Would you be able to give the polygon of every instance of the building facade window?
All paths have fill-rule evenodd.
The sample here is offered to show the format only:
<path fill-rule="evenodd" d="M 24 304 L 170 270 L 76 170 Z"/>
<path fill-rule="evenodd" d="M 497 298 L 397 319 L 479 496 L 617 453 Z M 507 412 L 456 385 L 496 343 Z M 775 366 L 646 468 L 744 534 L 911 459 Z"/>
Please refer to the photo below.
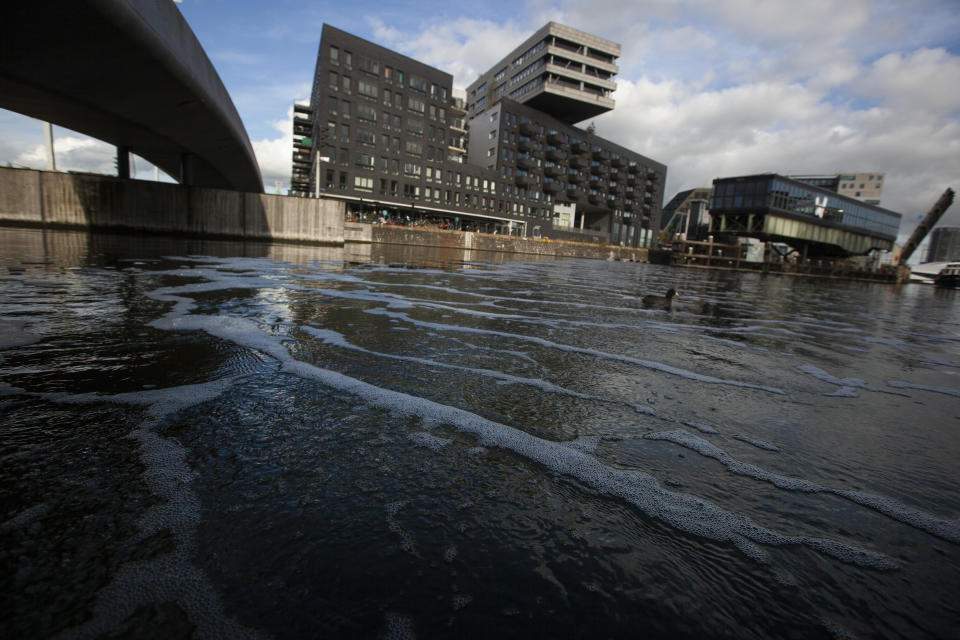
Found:
<path fill-rule="evenodd" d="M 374 100 L 378 99 L 378 87 L 373 83 L 360 79 L 357 84 L 357 90 L 358 94 L 367 98 Z"/>

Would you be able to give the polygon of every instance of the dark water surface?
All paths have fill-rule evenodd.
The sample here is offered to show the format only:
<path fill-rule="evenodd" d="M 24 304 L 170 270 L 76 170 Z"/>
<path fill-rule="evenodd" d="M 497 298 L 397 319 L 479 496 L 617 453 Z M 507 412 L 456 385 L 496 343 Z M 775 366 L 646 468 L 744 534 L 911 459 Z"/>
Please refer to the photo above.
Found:
<path fill-rule="evenodd" d="M 0 624 L 5 637 L 542 638 L 675 638 L 956 637 L 960 628 L 960 294 L 916 285 L 893 286 L 578 260 L 509 263 L 515 256 L 318 248 L 151 239 L 4 229 L 0 231 Z M 640 298 L 672 287 L 682 293 L 670 310 L 645 309 Z"/>

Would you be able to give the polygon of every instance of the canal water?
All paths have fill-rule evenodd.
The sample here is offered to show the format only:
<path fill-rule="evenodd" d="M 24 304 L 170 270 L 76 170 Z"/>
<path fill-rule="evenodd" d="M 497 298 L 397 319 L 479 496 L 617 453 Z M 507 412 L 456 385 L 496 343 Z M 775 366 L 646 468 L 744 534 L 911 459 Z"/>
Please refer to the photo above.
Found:
<path fill-rule="evenodd" d="M 960 301 L 955 291 L 586 260 L 521 261 L 515 256 L 364 247 L 351 249 L 209 242 L 5 229 L 0 230 L 0 620 L 6 637 L 521 638 L 955 638 L 960 625 Z M 643 295 L 680 291 L 670 309 L 644 306 Z"/>

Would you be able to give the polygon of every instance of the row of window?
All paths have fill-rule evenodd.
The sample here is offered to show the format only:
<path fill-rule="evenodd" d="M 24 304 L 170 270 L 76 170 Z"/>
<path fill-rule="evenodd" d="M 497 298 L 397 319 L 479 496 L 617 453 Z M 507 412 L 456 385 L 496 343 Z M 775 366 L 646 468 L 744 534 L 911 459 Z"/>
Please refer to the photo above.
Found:
<path fill-rule="evenodd" d="M 407 87 L 412 90 L 425 94 L 429 94 L 431 98 L 446 103 L 449 97 L 447 88 L 438 84 L 429 82 L 424 78 L 415 74 L 411 74 L 406 78 L 404 71 L 384 65 L 382 78 L 383 82 L 400 87 Z M 346 50 L 341 51 L 340 47 L 332 44 L 329 48 L 328 58 L 330 66 L 353 70 L 353 56 L 351 52 Z M 362 55 L 357 55 L 357 69 L 379 78 L 381 66 L 379 61 Z"/>
<path fill-rule="evenodd" d="M 861 230 L 895 237 L 899 229 L 900 216 L 889 212 L 878 211 L 865 204 L 817 191 L 812 191 L 801 186 L 776 179 L 763 178 L 755 180 L 721 183 L 714 188 L 710 205 L 710 209 L 759 209 L 771 207 L 798 214 L 818 218 Z"/>
<path fill-rule="evenodd" d="M 428 104 L 426 100 L 408 94 L 406 101 L 406 109 L 412 112 L 427 116 L 432 120 L 443 123 L 447 123 L 447 110 L 434 104 Z M 351 79 L 347 76 L 340 76 L 334 72 L 330 72 L 330 82 L 329 87 L 332 92 L 339 92 L 344 95 L 351 95 Z M 404 95 L 398 92 L 392 92 L 388 89 L 383 90 L 383 105 L 400 110 L 404 110 Z M 336 113 L 339 109 L 349 117 L 351 103 L 344 98 L 331 95 L 326 98 L 329 112 Z M 378 86 L 360 80 L 357 84 L 357 93 L 362 97 L 374 102 L 379 101 Z M 368 105 L 358 106 L 358 108 L 373 108 Z"/>
<path fill-rule="evenodd" d="M 407 200 L 422 200 L 426 203 L 432 202 L 449 206 L 463 206 L 490 212 L 495 212 L 527 217 L 549 218 L 551 209 L 547 207 L 530 206 L 520 202 L 506 200 L 437 187 L 408 182 L 387 178 L 376 179 L 370 176 L 354 175 L 351 183 L 349 172 L 327 169 L 325 173 L 325 189 L 330 190 L 352 190 L 363 193 L 372 193 L 376 182 L 379 182 L 379 195 L 400 198 L 401 194 Z"/>
<path fill-rule="evenodd" d="M 427 183 L 435 182 L 439 184 L 444 183 L 444 171 L 438 167 L 424 166 L 415 162 L 380 156 L 380 173 L 400 176 L 401 172 L 405 177 L 418 179 L 424 178 Z M 580 186 L 551 178 L 543 180 L 544 185 L 557 184 L 557 191 L 573 190 L 582 195 L 588 195 L 604 201 L 622 201 L 627 208 L 642 204 L 639 199 L 635 201 L 614 190 L 610 191 L 604 189 L 603 185 L 592 185 Z M 446 184 L 495 196 L 499 190 L 496 181 L 446 170 Z M 512 185 L 508 182 L 500 185 L 500 192 L 504 195 L 522 200 L 545 201 L 552 201 L 552 196 L 549 191 L 543 191 L 539 181 L 535 179 L 532 187 Z M 354 154 L 354 166 L 363 170 L 376 171 L 376 158 L 370 153 L 361 151 Z M 350 149 L 340 147 L 338 157 L 339 165 L 350 166 Z M 646 208 L 650 206 L 651 198 L 650 194 L 645 194 Z M 526 171 L 518 171 L 518 175 L 526 175 Z"/>

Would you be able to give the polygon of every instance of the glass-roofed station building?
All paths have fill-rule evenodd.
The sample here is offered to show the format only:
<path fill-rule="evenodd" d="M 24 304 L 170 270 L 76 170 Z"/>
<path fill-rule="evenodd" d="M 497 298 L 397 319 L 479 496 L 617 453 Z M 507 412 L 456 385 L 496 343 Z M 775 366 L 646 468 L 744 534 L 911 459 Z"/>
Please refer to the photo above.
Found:
<path fill-rule="evenodd" d="M 865 254 L 872 250 L 892 250 L 901 222 L 901 214 L 822 188 L 773 173 L 714 179 L 710 203 L 711 231 L 714 235 L 752 237 L 765 241 L 787 243 L 808 257 L 842 257 Z"/>

